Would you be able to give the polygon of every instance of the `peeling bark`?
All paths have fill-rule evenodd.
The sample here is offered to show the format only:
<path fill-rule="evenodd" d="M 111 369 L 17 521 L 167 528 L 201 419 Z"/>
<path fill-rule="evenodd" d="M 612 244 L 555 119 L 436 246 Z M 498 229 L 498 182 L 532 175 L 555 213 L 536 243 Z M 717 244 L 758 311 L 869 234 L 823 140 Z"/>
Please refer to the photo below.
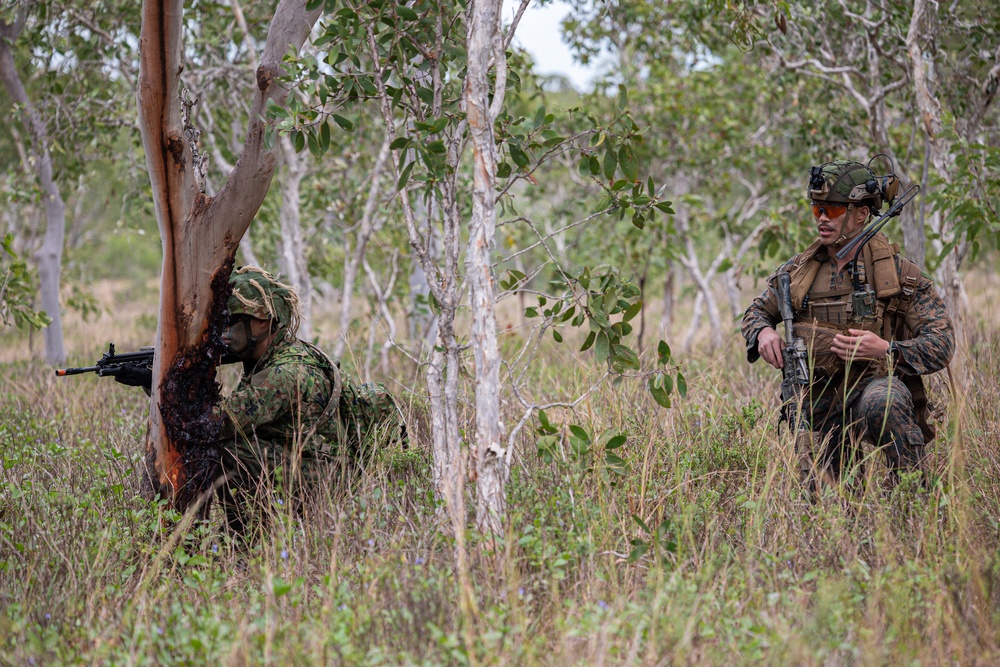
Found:
<path fill-rule="evenodd" d="M 476 366 L 475 371 L 477 498 L 476 523 L 481 531 L 502 536 L 505 505 L 505 487 L 509 471 L 510 450 L 505 443 L 499 403 L 500 385 L 499 375 L 500 357 L 496 336 L 495 287 L 491 258 L 496 224 L 495 191 L 497 158 L 493 128 L 495 118 L 503 103 L 506 65 L 499 23 L 500 2 L 496 0 L 477 0 L 472 6 L 468 39 L 468 61 L 465 88 L 466 108 L 473 148 L 473 203 L 466 254 L 466 274 L 470 289 L 470 307 L 472 318 L 472 344 Z M 490 88 L 488 76 L 492 55 L 497 68 L 492 107 L 489 98 Z"/>
<path fill-rule="evenodd" d="M 921 41 L 925 36 L 926 25 L 929 21 L 926 0 L 914 0 L 912 14 L 906 41 L 916 102 L 926 138 L 927 159 L 939 178 L 949 184 L 952 176 L 948 141 L 942 135 L 941 105 L 931 90 Z M 958 257 L 962 250 L 953 250 L 941 262 L 936 276 L 941 294 L 953 320 L 959 353 L 955 355 L 952 364 L 953 374 L 960 380 L 963 375 L 963 361 L 961 351 L 965 345 L 964 308 L 964 289 L 960 278 Z M 936 211 L 932 218 L 932 226 L 941 242 L 950 240 L 955 233 L 950 220 Z"/>
<path fill-rule="evenodd" d="M 261 64 L 256 73 L 257 86 L 242 152 L 223 188 L 213 199 L 198 192 L 189 146 L 183 137 L 179 89 L 182 53 L 183 0 L 144 0 L 140 42 L 140 72 L 137 93 L 139 121 L 163 249 L 160 304 L 148 431 L 145 495 L 162 494 L 179 510 L 186 510 L 212 480 L 204 462 L 209 461 L 217 427 L 208 416 L 218 395 L 214 372 L 222 351 L 218 327 L 227 296 L 228 278 L 237 247 L 267 193 L 276 163 L 275 149 L 264 149 L 264 117 L 268 99 L 283 105 L 288 91 L 274 83 L 284 53 L 300 48 L 321 10 L 305 11 L 305 0 L 281 0 L 274 14 Z"/>

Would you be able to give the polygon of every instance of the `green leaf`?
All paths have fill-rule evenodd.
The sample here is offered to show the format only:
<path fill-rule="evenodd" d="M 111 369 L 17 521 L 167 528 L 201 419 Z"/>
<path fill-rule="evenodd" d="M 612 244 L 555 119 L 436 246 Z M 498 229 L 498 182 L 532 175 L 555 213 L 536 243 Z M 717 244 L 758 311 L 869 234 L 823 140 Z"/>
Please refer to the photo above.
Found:
<path fill-rule="evenodd" d="M 591 331 L 585 340 L 580 350 L 581 352 L 585 351 L 591 347 L 595 343 L 596 335 L 596 331 Z"/>
<path fill-rule="evenodd" d="M 404 166 L 397 183 L 397 190 L 401 190 L 405 187 L 408 180 L 411 172 L 416 162 L 412 161 Z"/>
<path fill-rule="evenodd" d="M 321 156 L 322 154 L 316 134 L 312 132 L 308 132 L 307 137 L 307 142 L 310 153 L 315 156 Z"/>
<path fill-rule="evenodd" d="M 408 137 L 397 137 L 390 145 L 390 150 L 398 150 L 402 149 L 406 147 L 411 143 L 411 139 Z"/>
<path fill-rule="evenodd" d="M 574 437 L 586 445 L 591 445 L 591 438 L 587 431 L 580 426 L 575 424 L 569 426 L 569 429 L 573 437 Z"/>
<path fill-rule="evenodd" d="M 626 346 L 622 345 L 615 345 L 611 348 L 615 359 L 619 360 L 622 364 L 635 370 L 639 370 L 640 364 L 637 356 L 635 352 Z"/>
<path fill-rule="evenodd" d="M 508 147 L 511 158 L 515 163 L 518 166 L 523 169 L 529 165 L 529 158 L 521 148 L 517 145 L 512 143 Z"/>
<path fill-rule="evenodd" d="M 595 352 L 599 361 L 604 361 L 608 359 L 610 352 L 610 341 L 607 335 L 604 331 L 600 331 L 597 336 L 595 343 Z"/>
<path fill-rule="evenodd" d="M 657 350 L 659 359 L 658 360 L 659 363 L 665 365 L 669 363 L 671 358 L 671 351 L 669 345 L 664 341 L 660 339 Z"/>
<path fill-rule="evenodd" d="M 319 141 L 319 145 L 322 151 L 325 152 L 329 150 L 331 138 L 331 131 L 328 122 L 324 121 L 320 128 Z"/>
<path fill-rule="evenodd" d="M 643 304 L 642 300 L 637 301 L 626 309 L 623 315 L 622 322 L 628 322 L 634 318 L 641 311 Z"/>
<path fill-rule="evenodd" d="M 687 391 L 687 386 L 686 381 L 682 373 L 678 372 L 676 381 L 677 387 L 678 392 L 682 398 L 686 397 Z"/>
<path fill-rule="evenodd" d="M 594 156 L 590 156 L 588 160 L 591 175 L 595 176 L 599 176 L 601 170 L 600 161 Z"/>
<path fill-rule="evenodd" d="M 510 164 L 505 161 L 501 162 L 497 165 L 497 170 L 496 174 L 499 179 L 505 179 L 509 177 L 512 171 Z"/>
<path fill-rule="evenodd" d="M 343 129 L 349 131 L 353 130 L 354 125 L 350 120 L 338 114 L 331 114 L 332 117 L 337 124 Z"/>
<path fill-rule="evenodd" d="M 674 211 L 671 206 L 672 202 L 666 201 L 659 202 L 654 206 L 662 212 L 668 214 L 673 215 Z"/>
<path fill-rule="evenodd" d="M 533 122 L 534 126 L 536 129 L 540 127 L 545 124 L 546 109 L 544 104 L 537 109 Z"/>
<path fill-rule="evenodd" d="M 618 107 L 619 111 L 624 111 L 628 105 L 628 94 L 626 86 L 623 84 L 619 84 L 618 87 L 619 94 L 618 103 Z"/>
<path fill-rule="evenodd" d="M 552 332 L 554 340 L 558 343 L 562 343 L 563 342 L 563 338 L 559 331 L 553 328 Z"/>
<path fill-rule="evenodd" d="M 419 18 L 418 14 L 410 8 L 402 5 L 398 5 L 395 9 L 396 15 L 405 20 L 411 21 L 415 21 Z"/>
<path fill-rule="evenodd" d="M 305 147 L 306 139 L 304 133 L 298 130 L 294 130 L 292 133 L 292 137 L 294 148 L 297 153 L 301 152 Z"/>
<path fill-rule="evenodd" d="M 618 156 L 618 160 L 623 174 L 627 180 L 633 183 L 637 181 L 638 177 L 638 164 L 637 159 L 632 149 L 629 145 L 624 145 L 619 149 Z"/>
<path fill-rule="evenodd" d="M 617 166 L 617 158 L 610 143 L 604 155 L 603 170 L 604 175 L 607 180 L 613 180 Z"/>
<path fill-rule="evenodd" d="M 610 439 L 605 445 L 605 450 L 613 450 L 618 448 L 625 444 L 627 440 L 627 436 L 623 434 L 619 434 Z"/>
<path fill-rule="evenodd" d="M 664 408 L 670 408 L 671 404 L 668 391 L 667 393 L 658 381 L 660 376 L 658 373 L 657 375 L 651 376 L 648 381 L 648 389 L 655 402 Z"/>

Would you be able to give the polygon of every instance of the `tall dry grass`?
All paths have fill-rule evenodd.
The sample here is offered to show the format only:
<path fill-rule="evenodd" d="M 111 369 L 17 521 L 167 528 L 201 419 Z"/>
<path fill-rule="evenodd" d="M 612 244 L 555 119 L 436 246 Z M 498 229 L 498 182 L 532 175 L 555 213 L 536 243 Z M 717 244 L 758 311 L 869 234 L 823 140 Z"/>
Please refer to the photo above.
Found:
<path fill-rule="evenodd" d="M 547 464 L 536 452 L 533 432 L 522 433 L 510 483 L 507 534 L 499 543 L 469 535 L 476 614 L 462 614 L 449 537 L 438 529 L 440 509 L 432 494 L 426 448 L 383 452 L 351 489 L 324 486 L 300 516 L 276 492 L 258 539 L 248 548 L 227 539 L 218 510 L 201 526 L 135 498 L 146 405 L 142 394 L 94 377 L 59 379 L 27 354 L 25 336 L 4 334 L 0 397 L 0 662 L 7 664 L 590 664 L 994 664 L 1000 657 L 1000 381 L 996 277 L 984 276 L 970 292 L 976 326 L 968 347 L 967 374 L 952 399 L 936 381 L 932 390 L 945 419 L 931 454 L 937 482 L 925 488 L 907 478 L 888 490 L 880 458 L 869 456 L 861 482 L 827 489 L 812 503 L 799 484 L 787 438 L 776 429 L 776 372 L 744 364 L 741 341 L 731 337 L 725 350 L 681 357 L 690 391 L 669 410 L 657 408 L 638 381 L 603 386 L 575 411 L 552 413 L 554 422 L 579 424 L 592 435 L 626 433 L 624 475 L 607 464 L 599 447 L 584 452 L 564 445 Z M 97 354 L 109 335 L 135 346 L 149 341 L 155 294 L 119 284 L 110 289 L 110 303 L 136 306 L 130 320 L 120 311 L 110 323 L 72 323 L 71 355 Z M 529 372 L 538 396 L 575 396 L 595 378 L 593 363 L 566 346 L 552 346 Z M 415 369 L 397 359 L 391 373 L 414 386 Z M 420 396 L 407 395 L 408 409 L 417 416 L 425 406 Z M 514 424 L 521 411 L 508 402 L 506 419 Z M 140 290 L 122 300 L 121 289 Z"/>

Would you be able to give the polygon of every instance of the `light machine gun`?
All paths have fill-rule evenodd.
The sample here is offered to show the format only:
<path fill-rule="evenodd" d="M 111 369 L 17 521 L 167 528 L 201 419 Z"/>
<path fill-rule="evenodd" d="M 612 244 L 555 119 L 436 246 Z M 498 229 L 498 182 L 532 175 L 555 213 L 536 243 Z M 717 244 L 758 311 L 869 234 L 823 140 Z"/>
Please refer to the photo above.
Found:
<path fill-rule="evenodd" d="M 784 324 L 784 346 L 782 352 L 783 360 L 781 394 L 783 404 L 782 419 L 787 420 L 789 425 L 793 424 L 789 411 L 797 409 L 795 403 L 802 391 L 809 384 L 808 353 L 804 340 L 793 335 L 793 310 L 790 286 L 790 275 L 783 270 L 776 277 L 776 289 L 779 311 Z"/>
<path fill-rule="evenodd" d="M 129 373 L 136 369 L 152 370 L 154 347 L 150 346 L 141 348 L 137 351 L 117 354 L 114 343 L 110 343 L 108 352 L 104 353 L 101 359 L 93 366 L 73 368 L 56 369 L 55 374 L 59 377 L 93 372 L 102 377 L 112 376 L 116 377 L 124 373 Z"/>

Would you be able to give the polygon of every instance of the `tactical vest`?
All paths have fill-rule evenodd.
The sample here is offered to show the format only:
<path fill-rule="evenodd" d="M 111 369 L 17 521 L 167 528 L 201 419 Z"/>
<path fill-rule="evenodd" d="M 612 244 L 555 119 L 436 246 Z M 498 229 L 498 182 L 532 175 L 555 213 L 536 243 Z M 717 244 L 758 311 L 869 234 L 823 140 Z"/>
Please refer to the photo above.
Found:
<path fill-rule="evenodd" d="M 846 373 L 845 362 L 829 349 L 835 336 L 852 328 L 875 332 L 886 341 L 907 340 L 911 334 L 905 327 L 905 318 L 921 275 L 918 265 L 905 258 L 898 257 L 899 266 L 897 271 L 898 244 L 890 244 L 884 234 L 878 233 L 864 246 L 859 261 L 863 261 L 862 283 L 875 293 L 874 316 L 855 322 L 852 295 L 854 291 L 852 284 L 839 290 L 817 289 L 816 280 L 825 266 L 817 256 L 823 244 L 817 241 L 799 255 L 788 269 L 791 280 L 791 300 L 795 315 L 794 334 L 806 343 L 814 373 L 817 377 L 838 378 Z M 934 428 L 928 424 L 929 408 L 920 375 L 908 375 L 901 377 L 912 395 L 919 422 L 927 442 L 934 437 Z M 883 377 L 888 371 L 884 360 L 852 362 L 847 383 L 851 387 L 860 379 Z M 832 260 L 825 263 L 830 270 L 835 270 Z M 834 381 L 829 387 L 842 385 Z"/>

